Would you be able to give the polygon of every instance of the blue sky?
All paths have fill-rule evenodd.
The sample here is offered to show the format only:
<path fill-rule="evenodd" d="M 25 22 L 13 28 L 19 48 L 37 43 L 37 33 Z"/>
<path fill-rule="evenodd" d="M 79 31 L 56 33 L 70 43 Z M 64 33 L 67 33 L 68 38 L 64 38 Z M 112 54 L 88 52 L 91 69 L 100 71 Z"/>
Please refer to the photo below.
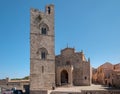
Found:
<path fill-rule="evenodd" d="M 120 9 L 120 0 L 0 0 L 0 54 L 0 79 L 7 77 L 7 76 L 11 78 L 23 77 L 27 75 L 29 75 L 30 62 L 29 57 L 30 59 L 30 45 L 29 41 L 30 35 L 30 8 L 36 8 L 41 10 L 44 11 L 45 5 L 49 4 L 51 3 L 55 5 L 55 51 L 56 55 L 60 54 L 60 50 L 66 48 L 68 43 L 68 47 L 73 47 L 77 50 L 75 51 L 79 51 L 83 50 L 86 57 L 91 59 L 91 64 L 93 67 L 97 67 L 102 64 L 106 62 L 110 62 L 114 64 L 119 63 L 120 63 Z"/>

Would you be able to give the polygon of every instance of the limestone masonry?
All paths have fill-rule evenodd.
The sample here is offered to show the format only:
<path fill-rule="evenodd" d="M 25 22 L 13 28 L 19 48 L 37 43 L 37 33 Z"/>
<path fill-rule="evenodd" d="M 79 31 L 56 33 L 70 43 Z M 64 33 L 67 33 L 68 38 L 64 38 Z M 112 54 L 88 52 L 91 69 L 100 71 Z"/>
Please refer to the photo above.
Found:
<path fill-rule="evenodd" d="M 46 6 L 46 10 L 45 13 L 37 10 L 35 9 L 31 9 L 31 16 L 30 31 L 31 29 L 30 36 L 30 92 L 38 91 L 39 90 L 50 89 L 55 86 L 55 60 L 54 43 L 54 6 L 52 5 L 48 5 L 50 6 Z M 31 94 L 33 94 L 32 92 Z"/>
<path fill-rule="evenodd" d="M 83 52 L 75 52 L 74 48 L 66 48 L 62 50 L 60 55 L 56 56 L 55 61 L 56 68 L 55 66 L 56 72 L 56 85 L 63 85 L 67 83 L 67 84 L 77 86 L 83 86 L 81 85 L 87 86 L 91 85 L 91 72 L 90 61 L 88 58 L 88 62 L 86 59 Z"/>
<path fill-rule="evenodd" d="M 68 48 L 68 47 L 62 50 L 61 49 L 61 54 L 57 56 L 55 56 L 55 46 L 54 48 L 55 43 L 54 36 L 55 38 L 54 29 L 54 5 L 50 4 L 52 5 L 47 5 L 45 9 L 45 12 L 40 11 L 36 9 L 31 9 L 30 14 L 31 14 L 30 19 L 31 19 L 30 24 L 30 67 L 30 93 L 33 94 L 38 94 L 38 92 L 43 92 L 41 91 L 53 89 L 57 86 L 71 85 L 75 85 L 79 86 L 84 85 L 86 86 L 91 85 L 91 73 L 90 60 L 86 60 L 86 59 L 83 52 L 75 52 L 75 49 L 73 48 Z"/>

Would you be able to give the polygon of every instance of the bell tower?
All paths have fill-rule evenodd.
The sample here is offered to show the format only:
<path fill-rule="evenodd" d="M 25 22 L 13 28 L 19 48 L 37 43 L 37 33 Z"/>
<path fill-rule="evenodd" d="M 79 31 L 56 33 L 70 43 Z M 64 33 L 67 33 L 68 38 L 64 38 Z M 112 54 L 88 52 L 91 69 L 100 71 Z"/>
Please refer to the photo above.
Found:
<path fill-rule="evenodd" d="M 43 94 L 38 91 L 52 89 L 53 86 L 55 86 L 55 59 L 54 36 L 54 5 L 50 4 L 45 7 L 45 12 L 40 11 L 36 9 L 31 9 L 30 14 L 30 93 L 33 94 Z"/>

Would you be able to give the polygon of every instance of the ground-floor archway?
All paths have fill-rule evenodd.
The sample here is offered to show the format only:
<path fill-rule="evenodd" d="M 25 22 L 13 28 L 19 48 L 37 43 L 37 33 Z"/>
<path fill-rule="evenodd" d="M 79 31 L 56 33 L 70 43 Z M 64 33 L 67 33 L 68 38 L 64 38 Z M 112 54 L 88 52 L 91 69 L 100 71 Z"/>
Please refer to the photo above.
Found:
<path fill-rule="evenodd" d="M 64 69 L 61 73 L 61 84 L 67 84 L 68 82 L 68 72 L 65 70 Z"/>

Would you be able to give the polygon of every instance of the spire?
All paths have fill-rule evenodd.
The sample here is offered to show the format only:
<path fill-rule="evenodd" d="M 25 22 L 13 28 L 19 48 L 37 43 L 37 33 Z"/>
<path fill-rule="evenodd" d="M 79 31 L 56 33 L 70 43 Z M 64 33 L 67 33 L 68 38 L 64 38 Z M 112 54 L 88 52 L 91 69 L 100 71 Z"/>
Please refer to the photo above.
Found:
<path fill-rule="evenodd" d="M 68 42 L 67 44 L 67 49 L 68 47 Z"/>
<path fill-rule="evenodd" d="M 88 62 L 90 62 L 90 56 L 88 59 Z"/>

